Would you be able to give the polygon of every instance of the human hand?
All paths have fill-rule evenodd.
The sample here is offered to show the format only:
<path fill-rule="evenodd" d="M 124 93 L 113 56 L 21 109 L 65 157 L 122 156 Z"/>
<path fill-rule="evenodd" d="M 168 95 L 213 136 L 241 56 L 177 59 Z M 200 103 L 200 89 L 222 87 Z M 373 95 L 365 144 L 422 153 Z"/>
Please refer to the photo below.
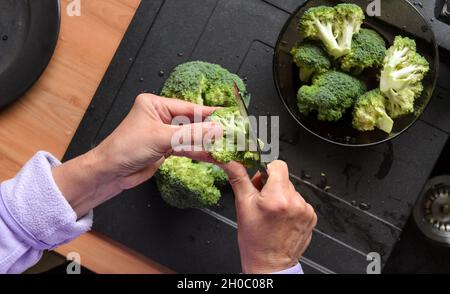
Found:
<path fill-rule="evenodd" d="M 124 190 L 135 187 L 149 179 L 154 175 L 167 156 L 174 155 L 190 157 L 197 160 L 212 161 L 208 152 L 178 151 L 172 140 L 175 134 L 190 134 L 190 142 L 175 142 L 183 146 L 203 144 L 205 135 L 210 137 L 219 136 L 221 132 L 220 126 L 212 123 L 205 122 L 180 126 L 170 125 L 175 117 L 186 117 L 192 122 L 197 115 L 202 121 L 213 113 L 215 108 L 201 106 L 173 99 L 169 99 L 149 94 L 143 94 L 138 96 L 132 109 L 128 115 L 115 131 L 98 146 L 86 154 L 53 169 L 53 175 L 58 186 L 68 201 L 77 213 L 80 216 Z"/>
<path fill-rule="evenodd" d="M 262 185 L 260 175 L 255 176 L 251 181 L 245 168 L 236 162 L 224 166 L 234 191 L 237 214 L 238 230 L 238 240 L 241 256 L 242 268 L 245 273 L 253 273 L 266 274 L 281 271 L 295 266 L 299 259 L 310 244 L 313 229 L 317 223 L 317 217 L 312 206 L 307 203 L 295 189 L 289 178 L 288 167 L 283 161 L 275 161 L 268 166 L 269 177 L 265 186 Z"/>

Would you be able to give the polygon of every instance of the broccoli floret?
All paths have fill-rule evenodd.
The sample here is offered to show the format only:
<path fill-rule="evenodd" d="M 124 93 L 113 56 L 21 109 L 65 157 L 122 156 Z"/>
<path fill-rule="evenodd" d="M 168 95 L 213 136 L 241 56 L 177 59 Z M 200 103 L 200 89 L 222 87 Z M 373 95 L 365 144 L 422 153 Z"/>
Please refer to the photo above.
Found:
<path fill-rule="evenodd" d="M 181 209 L 192 208 L 204 208 L 213 206 L 217 204 L 221 196 L 220 190 L 214 186 L 216 180 L 214 176 L 210 171 L 209 166 L 194 163 L 190 158 L 172 156 L 167 158 L 156 174 L 156 182 L 159 190 L 164 201 L 173 206 Z"/>
<path fill-rule="evenodd" d="M 215 141 L 209 148 L 212 156 L 217 162 L 224 163 L 228 163 L 232 161 L 236 161 L 250 167 L 259 157 L 258 153 L 256 152 L 249 151 L 250 147 L 249 138 L 249 121 L 241 115 L 237 107 L 231 107 L 227 108 L 223 108 L 216 111 L 211 115 L 210 120 L 213 122 L 217 122 L 221 124 L 223 131 L 223 137 L 220 139 Z"/>
<path fill-rule="evenodd" d="M 358 99 L 355 105 L 353 116 L 353 124 L 354 128 L 360 131 L 372 131 L 377 128 L 389 134 L 392 132 L 393 127 L 394 123 L 391 117 L 387 114 L 386 107 L 386 98 L 384 97 L 379 89 L 375 89 L 366 93 Z"/>
<path fill-rule="evenodd" d="M 339 58 L 350 53 L 351 49 L 353 35 L 358 33 L 365 18 L 364 12 L 358 5 L 352 4 L 339 4 L 334 7 L 320 6 L 308 9 L 301 18 L 299 24 L 299 29 L 303 37 L 322 41 L 329 54 L 336 58 Z"/>
<path fill-rule="evenodd" d="M 242 94 L 246 92 L 246 87 L 243 81 L 236 75 L 231 73 L 227 70 L 218 65 L 199 61 L 192 61 L 180 65 L 175 68 L 167 80 L 161 94 L 166 97 L 181 99 L 187 101 L 201 105 L 224 107 L 234 106 L 237 105 L 235 98 L 234 87 L 234 81 Z M 248 104 L 251 96 L 244 94 L 244 101 Z"/>
<path fill-rule="evenodd" d="M 224 171 L 217 166 L 212 164 L 193 161 L 188 158 L 171 156 L 167 158 L 155 176 L 156 182 L 162 197 L 168 204 L 182 209 L 189 208 L 204 208 L 216 205 L 222 195 L 217 187 L 223 186 L 229 181 Z M 202 105 L 222 107 L 236 106 L 234 82 L 241 93 L 246 93 L 246 87 L 241 78 L 218 65 L 197 61 L 180 64 L 174 70 L 166 82 L 161 94 L 167 97 L 180 99 Z M 243 94 L 247 106 L 250 101 L 250 95 Z"/>
<path fill-rule="evenodd" d="M 329 58 L 326 52 L 321 45 L 311 41 L 305 41 L 292 48 L 291 53 L 293 56 L 294 61 L 300 69 L 300 80 L 304 82 L 308 82 L 313 75 L 322 74 L 328 71 L 331 67 L 331 63 Z"/>
<path fill-rule="evenodd" d="M 416 44 L 414 40 L 407 38 L 396 36 L 393 46 L 388 49 L 384 62 L 384 67 L 381 73 L 380 84 L 381 92 L 388 98 L 387 109 L 390 116 L 396 118 L 414 112 L 414 103 L 416 98 L 420 96 L 423 90 L 422 81 L 430 69 L 428 61 L 416 51 Z"/>
<path fill-rule="evenodd" d="M 359 33 L 354 36 L 352 44 L 352 49 L 350 53 L 342 58 L 341 63 L 341 69 L 347 72 L 357 75 L 361 74 L 364 69 L 369 68 L 377 68 L 382 67 L 386 51 L 386 44 L 383 38 L 375 31 L 368 29 L 361 29 Z"/>
<path fill-rule="evenodd" d="M 200 162 L 198 164 L 205 166 L 207 169 L 209 174 L 213 176 L 214 180 L 214 184 L 219 187 L 225 186 L 228 182 L 228 177 L 223 169 L 222 169 L 216 165 L 208 163 Z"/>
<path fill-rule="evenodd" d="M 301 87 L 298 93 L 298 107 L 300 112 L 305 115 L 309 115 L 313 111 L 318 111 L 318 119 L 322 121 L 337 121 L 342 118 L 343 115 L 347 109 L 354 105 L 356 99 L 365 93 L 367 89 L 364 83 L 356 78 L 344 73 L 337 71 L 330 71 L 314 78 L 312 86 L 305 86 Z"/>

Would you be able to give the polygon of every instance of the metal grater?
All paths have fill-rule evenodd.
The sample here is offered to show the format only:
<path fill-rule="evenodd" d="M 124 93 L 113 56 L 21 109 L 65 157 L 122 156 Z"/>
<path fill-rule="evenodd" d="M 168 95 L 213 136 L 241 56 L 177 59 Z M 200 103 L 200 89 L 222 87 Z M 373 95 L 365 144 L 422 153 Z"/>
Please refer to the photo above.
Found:
<path fill-rule="evenodd" d="M 414 218 L 418 227 L 426 237 L 443 245 L 450 246 L 450 176 L 441 176 L 432 179 L 427 183 L 423 192 L 418 201 L 414 210 Z"/>

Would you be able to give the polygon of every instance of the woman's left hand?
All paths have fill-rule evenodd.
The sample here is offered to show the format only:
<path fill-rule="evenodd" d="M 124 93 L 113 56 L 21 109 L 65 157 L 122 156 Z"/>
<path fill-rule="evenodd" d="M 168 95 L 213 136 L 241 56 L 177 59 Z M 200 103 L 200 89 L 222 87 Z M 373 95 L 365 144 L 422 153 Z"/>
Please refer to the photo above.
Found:
<path fill-rule="evenodd" d="M 221 132 L 220 126 L 202 121 L 211 115 L 215 108 L 201 106 L 173 99 L 169 99 L 149 94 L 143 94 L 138 96 L 132 109 L 125 119 L 114 132 L 97 147 L 85 154 L 54 169 L 53 174 L 56 183 L 67 200 L 72 206 L 79 217 L 83 216 L 91 209 L 97 206 L 123 191 L 135 187 L 151 178 L 162 164 L 167 156 L 174 155 L 185 156 L 204 161 L 212 161 L 208 153 L 204 152 L 183 151 L 178 153 L 173 138 L 181 134 L 190 134 L 190 142 L 175 142 L 184 146 L 190 146 L 202 144 L 205 136 L 218 136 Z M 191 122 L 195 119 L 201 122 L 179 126 L 172 125 L 172 120 L 177 117 L 183 117 Z"/>

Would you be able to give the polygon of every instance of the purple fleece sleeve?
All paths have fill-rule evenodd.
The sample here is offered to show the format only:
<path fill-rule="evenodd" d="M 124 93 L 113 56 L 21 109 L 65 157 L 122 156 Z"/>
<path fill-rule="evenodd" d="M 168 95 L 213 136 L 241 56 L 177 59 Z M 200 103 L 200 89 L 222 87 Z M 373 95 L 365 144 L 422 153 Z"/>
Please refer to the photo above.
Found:
<path fill-rule="evenodd" d="M 78 220 L 76 214 L 61 193 L 54 181 L 51 171 L 53 167 L 60 165 L 59 161 L 49 154 L 44 152 L 39 152 L 25 165 L 15 178 L 2 183 L 0 187 L 0 273 L 21 273 L 38 262 L 44 250 L 50 250 L 70 241 L 91 228 L 93 215 L 92 211 L 86 216 Z"/>
<path fill-rule="evenodd" d="M 304 273 L 302 268 L 299 262 L 298 264 L 293 267 L 279 272 L 278 272 L 272 274 L 276 274 L 289 275 L 302 274 Z"/>

